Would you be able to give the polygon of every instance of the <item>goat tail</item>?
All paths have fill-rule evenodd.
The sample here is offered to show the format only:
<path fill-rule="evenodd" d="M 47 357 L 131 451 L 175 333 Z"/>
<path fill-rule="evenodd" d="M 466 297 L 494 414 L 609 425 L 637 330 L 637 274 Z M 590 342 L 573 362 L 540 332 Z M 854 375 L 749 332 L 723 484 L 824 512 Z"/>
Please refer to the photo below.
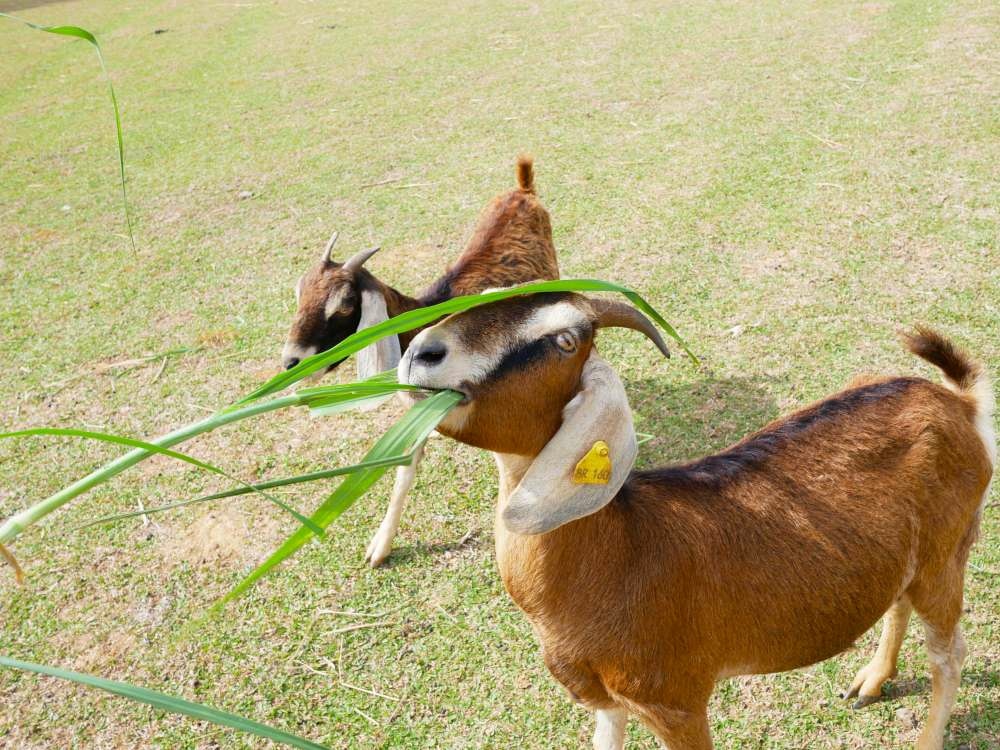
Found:
<path fill-rule="evenodd" d="M 913 332 L 903 332 L 904 343 L 911 352 L 939 368 L 944 375 L 945 383 L 951 390 L 972 398 L 976 405 L 976 425 L 992 463 L 996 465 L 997 455 L 996 438 L 993 423 L 993 417 L 996 405 L 992 384 L 984 366 L 939 333 L 925 326 L 916 325 Z"/>
<path fill-rule="evenodd" d="M 516 170 L 517 172 L 517 179 L 519 187 L 522 191 L 534 194 L 535 190 L 534 183 L 533 158 L 527 155 L 523 154 L 518 157 Z"/>

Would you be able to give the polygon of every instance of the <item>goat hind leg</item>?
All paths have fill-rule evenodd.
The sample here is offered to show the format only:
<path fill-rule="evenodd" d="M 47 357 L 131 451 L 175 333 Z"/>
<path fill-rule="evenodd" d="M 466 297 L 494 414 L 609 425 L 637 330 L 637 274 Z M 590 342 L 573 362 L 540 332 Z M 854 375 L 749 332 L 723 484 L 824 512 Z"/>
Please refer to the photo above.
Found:
<path fill-rule="evenodd" d="M 962 666 L 966 655 L 966 645 L 959 625 L 963 604 L 964 568 L 967 557 L 967 546 L 954 560 L 953 565 L 934 578 L 926 580 L 918 579 L 909 592 L 915 609 L 924 625 L 932 679 L 932 693 L 930 710 L 917 744 L 918 750 L 942 750 L 945 732 L 955 701 L 960 683 Z"/>
<path fill-rule="evenodd" d="M 956 624 L 950 632 L 939 630 L 930 625 L 926 625 L 926 642 L 932 675 L 932 696 L 930 709 L 927 721 L 917 743 L 918 750 L 939 750 L 943 749 L 944 734 L 954 706 L 961 678 L 961 669 L 966 656 L 966 645 L 960 627 Z"/>
<path fill-rule="evenodd" d="M 892 605 L 883 618 L 883 625 L 876 653 L 870 662 L 859 671 L 848 690 L 842 695 L 846 699 L 857 698 L 852 708 L 859 709 L 879 700 L 883 684 L 897 674 L 897 665 L 898 657 L 912 611 L 912 605 L 907 597 L 903 596 Z"/>
<path fill-rule="evenodd" d="M 391 551 L 393 539 L 397 533 L 406 498 L 414 482 L 418 465 L 422 457 L 425 443 L 421 443 L 414 449 L 413 458 L 410 464 L 397 467 L 396 474 L 390 501 L 386 514 L 367 548 L 365 558 L 371 567 L 377 567 L 387 558 Z"/>

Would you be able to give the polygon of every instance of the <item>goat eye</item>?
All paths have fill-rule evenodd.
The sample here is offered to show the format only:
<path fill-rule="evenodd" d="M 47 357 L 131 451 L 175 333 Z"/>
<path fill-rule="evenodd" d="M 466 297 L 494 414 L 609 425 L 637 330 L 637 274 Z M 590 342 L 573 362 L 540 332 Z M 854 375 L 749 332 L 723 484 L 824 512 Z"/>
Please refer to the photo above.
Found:
<path fill-rule="evenodd" d="M 577 347 L 576 339 L 568 332 L 564 331 L 556 335 L 554 340 L 557 347 L 562 351 L 566 353 L 571 353 L 575 351 Z"/>

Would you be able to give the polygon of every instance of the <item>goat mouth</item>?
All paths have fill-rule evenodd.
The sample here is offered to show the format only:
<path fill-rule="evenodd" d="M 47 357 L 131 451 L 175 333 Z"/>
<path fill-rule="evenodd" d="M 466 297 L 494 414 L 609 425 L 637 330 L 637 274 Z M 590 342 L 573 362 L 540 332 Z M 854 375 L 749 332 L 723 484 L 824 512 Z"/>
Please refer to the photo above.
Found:
<path fill-rule="evenodd" d="M 464 387 L 445 387 L 437 388 L 425 386 L 420 386 L 421 390 L 407 391 L 403 392 L 414 401 L 421 401 L 436 393 L 448 391 L 456 392 L 461 394 L 462 398 L 456 406 L 464 406 L 471 402 L 472 397 Z"/>

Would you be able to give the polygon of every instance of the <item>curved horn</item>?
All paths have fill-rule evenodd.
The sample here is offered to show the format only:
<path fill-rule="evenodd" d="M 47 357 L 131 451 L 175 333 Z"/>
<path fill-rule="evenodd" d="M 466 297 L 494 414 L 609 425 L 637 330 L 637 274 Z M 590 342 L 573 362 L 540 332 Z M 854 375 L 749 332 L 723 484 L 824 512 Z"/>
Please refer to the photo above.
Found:
<path fill-rule="evenodd" d="M 596 324 L 597 328 L 620 327 L 628 328 L 641 332 L 654 343 L 664 356 L 670 358 L 670 353 L 660 333 L 653 323 L 643 314 L 633 307 L 623 302 L 600 299 L 589 299 L 590 304 L 596 316 Z"/>
<path fill-rule="evenodd" d="M 328 263 L 332 262 L 331 256 L 331 252 L 339 237 L 339 231 L 334 231 L 327 243 L 322 256 L 322 263 Z"/>
<path fill-rule="evenodd" d="M 360 251 L 350 258 L 343 264 L 342 268 L 348 271 L 357 272 L 370 257 L 380 250 L 379 246 L 371 249 Z"/>

